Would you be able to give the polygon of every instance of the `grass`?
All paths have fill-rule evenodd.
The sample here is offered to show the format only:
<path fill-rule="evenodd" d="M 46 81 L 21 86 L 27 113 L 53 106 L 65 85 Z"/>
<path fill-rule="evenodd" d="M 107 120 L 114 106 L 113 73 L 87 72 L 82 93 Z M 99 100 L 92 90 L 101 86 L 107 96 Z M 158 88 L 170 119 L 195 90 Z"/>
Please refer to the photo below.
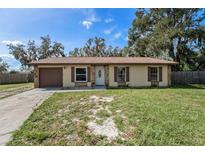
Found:
<path fill-rule="evenodd" d="M 177 87 L 162 89 L 118 89 L 102 91 L 95 91 L 72 93 L 56 93 L 44 102 L 40 107 L 35 110 L 28 120 L 25 121 L 21 128 L 13 133 L 13 139 L 7 145 L 205 145 L 205 89 L 202 89 L 198 84 L 196 88 L 192 87 Z M 95 135 L 87 131 L 87 124 L 92 118 L 90 115 L 90 110 L 95 109 L 96 105 L 88 100 L 90 95 L 103 96 L 114 96 L 114 101 L 104 104 L 113 113 L 109 114 L 104 110 L 99 111 L 95 114 L 104 118 L 112 116 L 117 127 L 120 132 L 120 136 L 114 140 L 110 141 L 104 136 Z M 102 124 L 102 120 L 98 120 L 97 123 Z M 81 104 L 82 101 L 88 103 Z"/>
<path fill-rule="evenodd" d="M 99 111 L 98 111 L 96 115 L 101 118 L 111 117 L 110 116 L 112 115 L 105 110 L 101 110 Z"/>
<path fill-rule="evenodd" d="M 0 99 L 2 99 L 10 96 L 13 95 L 20 93 L 24 91 L 29 90 L 33 88 L 33 83 L 18 83 L 14 84 L 6 84 L 0 85 Z"/>

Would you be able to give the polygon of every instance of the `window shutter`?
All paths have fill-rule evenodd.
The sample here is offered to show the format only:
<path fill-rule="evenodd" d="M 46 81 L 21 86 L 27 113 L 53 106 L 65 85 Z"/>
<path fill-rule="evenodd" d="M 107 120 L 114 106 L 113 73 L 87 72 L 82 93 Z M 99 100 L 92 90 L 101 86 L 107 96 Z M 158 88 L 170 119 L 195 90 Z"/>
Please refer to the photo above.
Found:
<path fill-rule="evenodd" d="M 75 74 L 74 67 L 71 67 L 71 82 L 75 82 Z"/>
<path fill-rule="evenodd" d="M 159 81 L 162 81 L 162 67 L 159 67 Z"/>
<path fill-rule="evenodd" d="M 117 67 L 114 67 L 114 82 L 117 82 Z"/>
<path fill-rule="evenodd" d="M 151 67 L 148 67 L 148 81 L 151 81 Z"/>
<path fill-rule="evenodd" d="M 129 67 L 126 67 L 126 81 L 129 82 Z"/>
<path fill-rule="evenodd" d="M 90 82 L 90 67 L 87 67 L 87 79 L 88 77 L 87 81 Z"/>

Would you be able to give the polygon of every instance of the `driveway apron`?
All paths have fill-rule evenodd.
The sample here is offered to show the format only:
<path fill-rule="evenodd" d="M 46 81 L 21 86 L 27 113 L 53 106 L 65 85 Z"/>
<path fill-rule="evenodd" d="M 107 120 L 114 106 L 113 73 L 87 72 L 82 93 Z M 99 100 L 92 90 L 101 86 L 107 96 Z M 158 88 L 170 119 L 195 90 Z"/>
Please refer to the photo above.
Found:
<path fill-rule="evenodd" d="M 19 128 L 23 123 L 31 114 L 33 111 L 33 109 L 39 105 L 46 99 L 51 95 L 52 95 L 54 91 L 44 91 L 37 89 L 33 89 L 10 97 L 0 100 L 0 145 L 5 145 L 11 138 L 11 133 Z"/>

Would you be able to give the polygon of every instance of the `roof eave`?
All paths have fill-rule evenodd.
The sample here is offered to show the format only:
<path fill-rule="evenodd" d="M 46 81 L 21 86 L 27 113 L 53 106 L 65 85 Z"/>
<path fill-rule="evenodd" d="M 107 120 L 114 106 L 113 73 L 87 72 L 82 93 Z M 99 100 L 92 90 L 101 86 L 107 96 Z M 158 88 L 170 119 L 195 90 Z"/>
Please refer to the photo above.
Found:
<path fill-rule="evenodd" d="M 145 65 L 143 64 L 150 65 L 177 65 L 178 63 L 179 62 L 174 62 L 172 63 L 28 63 L 28 65 L 119 65 L 117 64 L 122 65 L 137 65 L 135 64 L 141 65 Z"/>

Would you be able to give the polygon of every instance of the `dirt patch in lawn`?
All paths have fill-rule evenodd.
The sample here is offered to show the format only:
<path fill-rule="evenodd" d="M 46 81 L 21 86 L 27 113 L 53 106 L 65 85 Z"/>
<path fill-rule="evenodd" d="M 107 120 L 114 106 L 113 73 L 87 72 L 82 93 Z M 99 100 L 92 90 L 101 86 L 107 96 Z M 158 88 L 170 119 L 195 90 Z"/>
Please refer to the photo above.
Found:
<path fill-rule="evenodd" d="M 101 96 L 92 95 L 91 97 L 90 95 L 89 102 L 95 103 L 104 102 L 106 103 L 107 102 L 111 102 L 115 99 L 114 98 L 113 96 L 102 97 L 104 96 L 99 97 Z"/>
<path fill-rule="evenodd" d="M 106 119 L 103 123 L 102 125 L 97 124 L 97 123 L 92 121 L 87 124 L 87 125 L 89 129 L 89 131 L 90 131 L 96 135 L 101 135 L 105 136 L 110 140 L 116 139 L 118 137 L 119 133 L 119 132 L 111 116 L 110 118 Z"/>
<path fill-rule="evenodd" d="M 91 115 L 90 116 L 93 120 L 87 123 L 88 131 L 88 132 L 98 135 L 106 136 L 109 141 L 116 139 L 119 135 L 119 131 L 115 124 L 112 116 L 112 112 L 111 112 L 106 104 L 111 102 L 115 99 L 114 98 L 113 96 L 104 97 L 102 96 L 100 97 L 95 95 L 91 95 L 89 99 L 89 103 L 96 103 L 96 108 L 91 110 L 90 111 Z"/>

